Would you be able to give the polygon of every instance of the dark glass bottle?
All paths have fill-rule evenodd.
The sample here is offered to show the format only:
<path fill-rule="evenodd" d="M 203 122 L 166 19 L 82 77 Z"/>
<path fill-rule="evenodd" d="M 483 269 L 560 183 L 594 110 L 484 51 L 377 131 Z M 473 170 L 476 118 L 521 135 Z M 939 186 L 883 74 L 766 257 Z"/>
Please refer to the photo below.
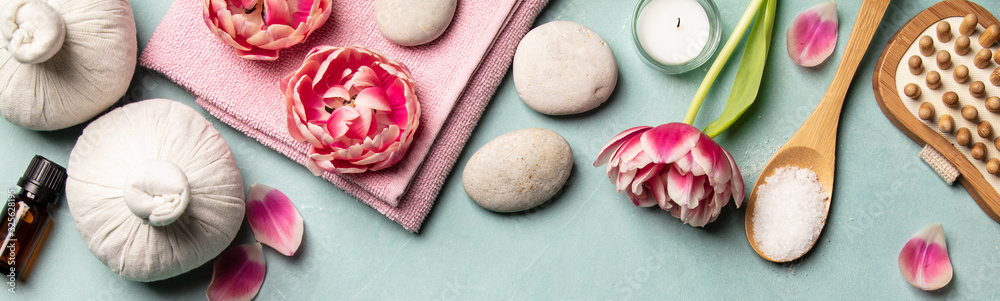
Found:
<path fill-rule="evenodd" d="M 67 175 L 65 169 L 41 156 L 35 155 L 24 174 L 19 180 L 17 184 L 21 189 L 15 193 L 14 189 L 8 192 L 8 199 L 3 205 L 3 210 L 0 214 L 2 225 L 0 229 L 0 236 L 3 240 L 0 264 L 0 272 L 8 278 L 20 279 L 32 257 L 39 242 L 48 225 L 50 215 L 49 208 L 58 198 L 64 188 Z"/>

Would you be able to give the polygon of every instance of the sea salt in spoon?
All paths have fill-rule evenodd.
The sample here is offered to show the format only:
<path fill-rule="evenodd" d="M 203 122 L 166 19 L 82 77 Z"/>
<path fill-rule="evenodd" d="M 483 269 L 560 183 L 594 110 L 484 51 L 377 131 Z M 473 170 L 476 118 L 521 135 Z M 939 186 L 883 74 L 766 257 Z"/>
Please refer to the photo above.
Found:
<path fill-rule="evenodd" d="M 753 213 L 755 208 L 758 187 L 765 182 L 766 178 L 774 174 L 776 169 L 787 166 L 809 168 L 815 172 L 826 194 L 823 218 L 824 225 L 829 211 L 833 187 L 837 130 L 842 106 L 849 86 L 860 62 L 891 0 L 864 0 L 852 30 L 842 58 L 831 84 L 815 110 L 796 133 L 781 147 L 761 172 L 748 199 L 745 220 L 745 231 L 749 242 L 756 252 L 765 259 L 775 262 L 786 262 L 798 259 L 802 255 L 789 259 L 775 260 L 761 252 L 754 237 Z M 812 245 L 811 243 L 803 254 L 808 252 Z"/>

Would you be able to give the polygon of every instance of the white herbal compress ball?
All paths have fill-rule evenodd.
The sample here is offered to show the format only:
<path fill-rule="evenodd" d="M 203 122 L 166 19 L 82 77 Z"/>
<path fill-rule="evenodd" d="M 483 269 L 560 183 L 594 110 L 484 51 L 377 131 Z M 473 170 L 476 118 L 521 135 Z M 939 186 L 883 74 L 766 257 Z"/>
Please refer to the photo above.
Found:
<path fill-rule="evenodd" d="M 4 0 L 0 2 L 0 69 L 0 104 L 0 115 L 17 125 L 34 130 L 57 130 L 82 123 L 105 111 L 125 94 L 134 72 L 137 58 L 136 28 L 129 2 L 124 0 Z"/>
<path fill-rule="evenodd" d="M 215 257 L 228 246 L 241 226 L 245 211 L 243 182 L 230 149 L 219 133 L 204 117 L 182 103 L 163 99 L 153 99 L 130 104 L 112 111 L 90 123 L 84 130 L 73 149 L 68 162 L 66 192 L 69 209 L 86 244 L 92 253 L 116 273 L 127 279 L 142 281 L 153 281 L 173 277 L 197 267 Z"/>

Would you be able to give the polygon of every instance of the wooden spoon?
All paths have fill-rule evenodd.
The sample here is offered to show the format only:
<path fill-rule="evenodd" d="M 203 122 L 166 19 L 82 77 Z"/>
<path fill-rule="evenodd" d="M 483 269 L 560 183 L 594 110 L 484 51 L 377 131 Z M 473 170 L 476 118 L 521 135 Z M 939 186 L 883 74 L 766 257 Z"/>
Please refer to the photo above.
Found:
<path fill-rule="evenodd" d="M 864 0 L 862 4 L 841 60 L 831 84 L 815 110 L 796 133 L 781 147 L 761 172 L 748 199 L 745 217 L 745 230 L 749 243 L 758 254 L 769 261 L 778 262 L 786 262 L 798 259 L 798 257 L 786 260 L 775 260 L 762 253 L 753 235 L 754 226 L 752 217 L 757 197 L 757 188 L 765 182 L 765 178 L 774 174 L 776 169 L 790 165 L 801 168 L 811 168 L 817 175 L 826 194 L 823 224 L 829 212 L 833 188 L 837 131 L 842 106 L 849 86 L 857 68 L 891 0 Z"/>

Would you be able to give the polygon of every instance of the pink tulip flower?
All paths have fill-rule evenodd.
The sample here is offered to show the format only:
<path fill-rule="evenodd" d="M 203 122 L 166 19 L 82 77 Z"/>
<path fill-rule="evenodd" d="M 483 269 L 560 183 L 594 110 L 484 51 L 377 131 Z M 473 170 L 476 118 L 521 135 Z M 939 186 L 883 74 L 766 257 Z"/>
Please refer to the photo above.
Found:
<path fill-rule="evenodd" d="M 629 129 L 617 135 L 604 146 L 593 166 L 607 165 L 607 174 L 619 193 L 624 191 L 636 206 L 649 207 L 657 205 L 691 226 L 701 227 L 715 220 L 731 197 L 735 200 L 737 208 L 741 205 L 744 195 L 744 182 L 741 174 L 731 155 L 706 135 L 693 126 L 683 123 L 670 123 L 654 127 L 642 126 Z"/>
<path fill-rule="evenodd" d="M 204 19 L 211 31 L 225 43 L 233 47 L 239 57 L 251 60 L 274 60 L 278 58 L 278 51 L 295 45 L 306 39 L 308 35 L 323 25 L 329 17 L 331 12 L 332 0 L 205 0 Z"/>
<path fill-rule="evenodd" d="M 300 68 L 280 81 L 279 86 L 285 97 L 289 133 L 295 139 L 308 142 L 312 147 L 309 153 L 310 163 L 306 165 L 314 174 L 319 175 L 324 171 L 336 173 L 357 173 L 384 169 L 400 161 L 412 141 L 419 124 L 420 110 L 411 73 L 405 66 L 374 51 L 360 46 L 337 47 L 320 46 L 311 50 Z"/>

